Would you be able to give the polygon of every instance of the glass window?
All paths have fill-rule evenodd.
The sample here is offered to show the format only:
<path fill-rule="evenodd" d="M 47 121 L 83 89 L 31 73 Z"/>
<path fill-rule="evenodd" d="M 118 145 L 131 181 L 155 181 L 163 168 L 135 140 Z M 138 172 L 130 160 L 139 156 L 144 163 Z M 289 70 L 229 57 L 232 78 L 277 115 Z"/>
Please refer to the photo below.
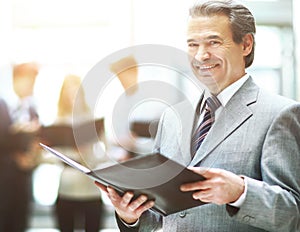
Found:
<path fill-rule="evenodd" d="M 255 56 L 253 64 L 248 70 L 248 71 L 253 77 L 257 84 L 268 91 L 286 96 L 291 98 L 295 98 L 295 80 L 294 67 L 293 52 L 294 48 L 292 27 L 266 26 L 257 26 Z"/>

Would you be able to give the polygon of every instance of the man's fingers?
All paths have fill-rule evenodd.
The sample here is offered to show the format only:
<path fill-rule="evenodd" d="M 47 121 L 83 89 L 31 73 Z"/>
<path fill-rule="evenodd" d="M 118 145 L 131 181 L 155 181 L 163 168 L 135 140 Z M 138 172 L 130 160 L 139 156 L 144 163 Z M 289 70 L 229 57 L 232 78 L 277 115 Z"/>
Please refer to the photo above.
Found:
<path fill-rule="evenodd" d="M 103 191 L 107 193 L 108 193 L 107 188 L 107 187 L 100 183 L 96 181 L 94 182 L 97 186 L 98 187 Z"/>
<path fill-rule="evenodd" d="M 206 181 L 199 181 L 197 182 L 187 183 L 180 186 L 180 190 L 185 192 L 186 191 L 192 191 L 201 190 L 199 191 L 207 189 L 210 186 L 208 186 Z"/>
<path fill-rule="evenodd" d="M 147 196 L 143 195 L 140 196 L 135 200 L 132 202 L 131 203 L 129 207 L 132 211 L 134 211 L 140 207 L 142 205 L 148 200 Z"/>
<path fill-rule="evenodd" d="M 147 202 L 139 207 L 139 208 L 136 209 L 136 213 L 140 215 L 145 211 L 153 207 L 155 203 L 154 201 L 149 201 Z"/>
<path fill-rule="evenodd" d="M 108 197 L 109 197 L 113 204 L 114 205 L 116 204 L 113 202 L 117 202 L 119 206 L 119 202 L 121 201 L 121 197 L 112 187 L 108 186 L 107 189 L 108 193 Z"/>
<path fill-rule="evenodd" d="M 123 207 L 127 207 L 128 203 L 129 204 L 133 197 L 134 196 L 133 193 L 129 192 L 126 192 L 122 198 L 121 203 L 120 201 L 120 206 Z"/>
<path fill-rule="evenodd" d="M 134 194 L 131 192 L 127 192 L 121 197 L 116 190 L 109 186 L 107 187 L 99 182 L 95 181 L 95 184 L 102 190 L 107 193 L 108 196 L 114 206 L 120 210 L 124 210 L 125 208 L 129 208 L 130 211 L 140 215 L 141 214 L 155 205 L 154 201 L 149 201 L 147 196 L 145 195 L 140 195 L 137 199 L 133 200 Z"/>
<path fill-rule="evenodd" d="M 193 198 L 197 200 L 197 199 L 202 201 L 205 202 L 210 202 L 212 197 L 211 193 L 212 192 L 208 190 L 204 190 L 202 191 L 198 191 L 194 193 L 193 192 L 193 196 L 192 194 Z"/>

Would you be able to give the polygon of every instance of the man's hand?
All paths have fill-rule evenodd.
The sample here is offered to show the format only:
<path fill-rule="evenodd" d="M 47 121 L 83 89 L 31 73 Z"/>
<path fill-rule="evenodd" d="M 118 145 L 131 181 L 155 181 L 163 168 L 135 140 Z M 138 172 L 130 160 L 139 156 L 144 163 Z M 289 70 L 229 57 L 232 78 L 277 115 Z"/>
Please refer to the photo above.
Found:
<path fill-rule="evenodd" d="M 231 172 L 225 170 L 212 168 L 208 169 L 201 168 L 197 167 L 190 167 L 190 169 L 196 173 L 200 174 L 206 178 L 206 180 L 197 182 L 189 183 L 181 185 L 181 191 L 187 192 L 188 191 L 194 191 L 193 196 L 194 199 L 198 199 L 203 202 L 212 203 L 219 204 L 217 205 L 232 203 L 239 199 L 244 191 L 245 186 L 243 178 Z"/>
<path fill-rule="evenodd" d="M 116 212 L 121 219 L 128 224 L 132 224 L 136 222 L 142 214 L 144 212 L 154 206 L 154 201 L 148 201 L 148 200 L 147 196 L 143 195 L 139 196 L 137 199 L 133 200 L 133 193 L 129 192 L 126 192 L 122 197 L 111 187 L 107 187 L 97 182 L 95 182 L 98 187 L 107 194 L 112 203 L 115 208 Z"/>

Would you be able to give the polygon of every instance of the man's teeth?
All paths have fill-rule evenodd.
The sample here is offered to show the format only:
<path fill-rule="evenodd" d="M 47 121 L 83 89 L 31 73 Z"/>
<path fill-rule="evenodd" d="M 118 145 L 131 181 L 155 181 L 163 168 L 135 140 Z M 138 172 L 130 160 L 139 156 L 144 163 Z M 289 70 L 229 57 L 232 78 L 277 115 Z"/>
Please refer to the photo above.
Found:
<path fill-rule="evenodd" d="M 212 65 L 208 66 L 200 66 L 199 69 L 202 70 L 214 68 L 216 65 Z"/>

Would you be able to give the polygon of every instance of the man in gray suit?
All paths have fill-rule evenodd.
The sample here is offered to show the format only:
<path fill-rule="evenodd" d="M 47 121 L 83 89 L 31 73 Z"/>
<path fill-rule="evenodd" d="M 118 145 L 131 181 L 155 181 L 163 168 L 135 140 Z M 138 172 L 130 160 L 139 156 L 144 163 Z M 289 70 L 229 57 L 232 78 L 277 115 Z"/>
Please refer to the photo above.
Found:
<path fill-rule="evenodd" d="M 196 4 L 191 8 L 187 34 L 188 52 L 191 57 L 191 65 L 196 76 L 207 88 L 203 94 L 196 114 L 190 111 L 187 103 L 183 102 L 166 111 L 161 118 L 156 140 L 156 150 L 187 166 L 191 166 L 193 171 L 204 176 L 207 180 L 181 185 L 181 191 L 193 191 L 193 198 L 209 203 L 204 205 L 173 214 L 163 218 L 148 210 L 155 203 L 142 196 L 132 201 L 133 194 L 129 192 L 120 197 L 113 188 L 98 185 L 102 190 L 106 191 L 116 210 L 118 224 L 121 231 L 152 231 L 161 228 L 165 231 L 210 231 L 300 231 L 299 211 L 300 197 L 300 104 L 285 98 L 267 93 L 256 85 L 246 70 L 253 62 L 255 38 L 255 24 L 253 16 L 246 7 L 234 1 L 222 1 L 215 0 Z M 199 148 L 193 152 L 194 142 L 194 132 L 204 116 L 208 96 L 216 96 L 220 105 L 214 112 L 214 123 Z"/>

